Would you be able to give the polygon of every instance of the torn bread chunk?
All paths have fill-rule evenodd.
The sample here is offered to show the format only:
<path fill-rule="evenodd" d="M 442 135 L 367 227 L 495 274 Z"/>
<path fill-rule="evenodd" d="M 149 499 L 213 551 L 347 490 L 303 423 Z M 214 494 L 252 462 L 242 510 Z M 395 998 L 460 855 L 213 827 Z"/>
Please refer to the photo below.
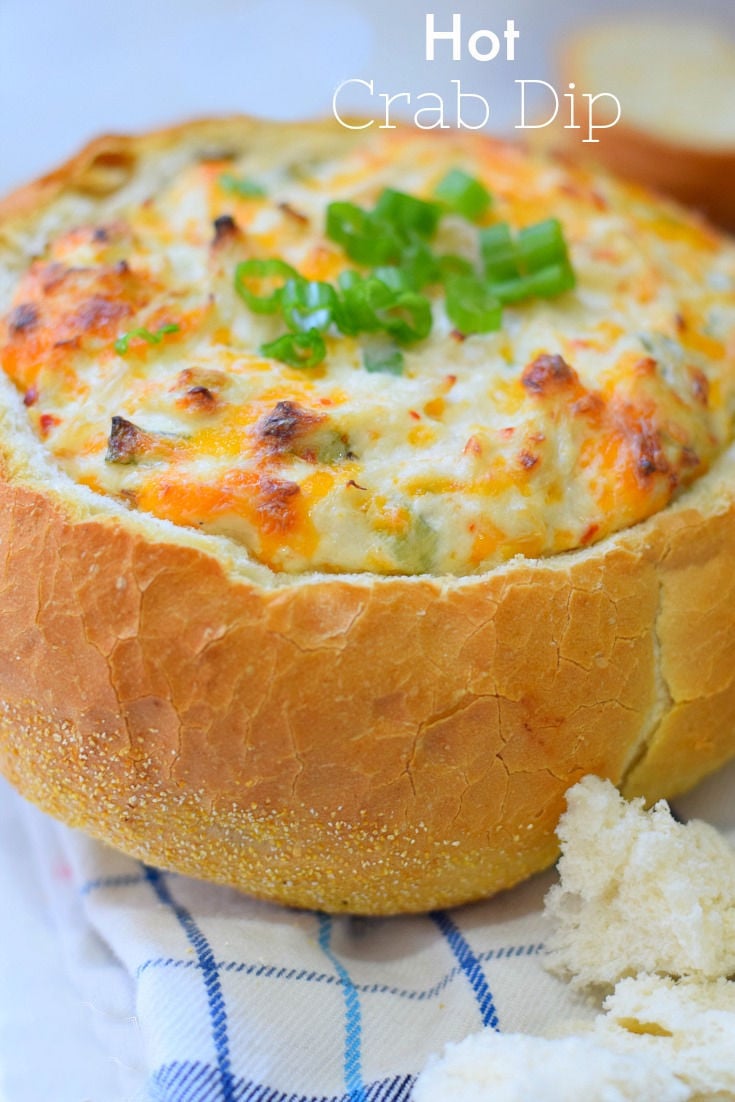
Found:
<path fill-rule="evenodd" d="M 594 1041 L 632 1055 L 645 1054 L 677 1075 L 694 1093 L 694 1097 L 716 1095 L 735 1099 L 735 983 L 722 978 L 709 982 L 686 979 L 675 981 L 666 977 L 642 975 L 622 980 L 604 1003 L 605 1013 L 597 1018 L 593 1031 Z"/>
<path fill-rule="evenodd" d="M 587 776 L 567 793 L 567 811 L 561 818 L 557 832 L 563 852 L 558 865 L 560 880 L 547 894 L 544 909 L 554 928 L 547 942 L 549 968 L 579 988 L 613 985 L 619 980 L 643 972 L 712 980 L 735 973 L 735 851 L 723 836 L 705 822 L 677 823 L 664 800 L 646 812 L 642 798 L 626 802 L 609 782 Z"/>
<path fill-rule="evenodd" d="M 614 1052 L 591 1036 L 550 1039 L 520 1034 L 501 1034 L 488 1030 L 447 1046 L 443 1056 L 434 1058 L 418 1078 L 412 1098 L 414 1102 L 505 1102 L 575 1102 L 641 1102 L 644 1098 L 661 1102 L 684 1102 L 691 1098 L 691 1092 L 672 1071 L 653 1056 L 643 1053 Z"/>

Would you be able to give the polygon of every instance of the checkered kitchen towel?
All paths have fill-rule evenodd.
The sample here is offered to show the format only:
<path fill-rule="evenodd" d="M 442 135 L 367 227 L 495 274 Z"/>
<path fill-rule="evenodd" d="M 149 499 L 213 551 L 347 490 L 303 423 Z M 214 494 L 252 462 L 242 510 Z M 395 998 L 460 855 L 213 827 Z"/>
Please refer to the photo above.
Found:
<path fill-rule="evenodd" d="M 47 877 L 47 891 L 81 1003 L 98 1022 L 82 1064 L 106 1049 L 108 1065 L 118 1076 L 114 1087 L 102 1077 L 69 1090 L 72 1079 L 61 1077 L 55 1092 L 7 1093 L 8 1102 L 34 1102 L 42 1097 L 65 1102 L 409 1102 L 413 1081 L 430 1054 L 480 1028 L 541 1032 L 559 1018 L 593 1013 L 544 971 L 542 900 L 554 873 L 545 874 L 491 901 L 414 918 L 362 919 L 294 911 L 254 901 L 232 891 L 153 869 L 54 824 L 17 800 L 34 842 L 35 861 Z M 730 769 L 676 806 L 679 813 L 704 817 L 726 829 L 735 827 L 735 770 Z M 35 1038 L 38 1060 L 54 1047 L 53 1038 Z"/>

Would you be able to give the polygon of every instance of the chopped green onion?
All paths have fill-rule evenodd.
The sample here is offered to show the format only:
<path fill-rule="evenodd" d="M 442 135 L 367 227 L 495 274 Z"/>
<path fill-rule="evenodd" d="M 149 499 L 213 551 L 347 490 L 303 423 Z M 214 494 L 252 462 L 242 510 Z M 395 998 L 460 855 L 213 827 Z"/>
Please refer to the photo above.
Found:
<path fill-rule="evenodd" d="M 222 173 L 218 179 L 218 183 L 221 189 L 227 193 L 246 198 L 263 198 L 267 193 L 264 187 L 256 182 L 247 178 L 241 178 L 229 173 Z"/>
<path fill-rule="evenodd" d="M 403 267 L 389 266 L 382 266 L 374 269 L 372 275 L 394 291 L 401 292 L 414 291 L 414 285 L 409 275 Z"/>
<path fill-rule="evenodd" d="M 576 278 L 570 263 L 564 263 L 551 265 L 536 272 L 500 283 L 491 283 L 490 288 L 503 305 L 518 302 L 534 297 L 550 298 L 572 289 L 576 284 Z"/>
<path fill-rule="evenodd" d="M 323 338 L 319 332 L 315 330 L 304 332 L 284 334 L 273 341 L 261 345 L 260 352 L 264 355 L 296 368 L 310 368 L 316 366 L 323 361 L 326 355 L 326 346 Z"/>
<path fill-rule="evenodd" d="M 500 302 L 504 305 L 520 302 L 531 297 L 533 293 L 530 282 L 530 276 L 517 276 L 516 277 L 500 282 L 490 284 L 493 293 Z"/>
<path fill-rule="evenodd" d="M 503 222 L 481 229 L 479 235 L 481 256 L 486 277 L 493 282 L 500 282 L 517 278 L 520 274 L 516 245 L 513 239 L 508 223 Z"/>
<path fill-rule="evenodd" d="M 361 290 L 361 294 L 366 316 L 370 322 L 365 329 L 384 329 L 395 337 L 401 344 L 424 338 L 430 332 L 432 320 L 431 307 L 428 299 L 415 292 L 392 288 L 377 276 L 371 275 L 364 280 Z"/>
<path fill-rule="evenodd" d="M 269 314 L 277 312 L 280 307 L 281 297 L 285 283 L 291 280 L 300 278 L 299 273 L 284 261 L 274 258 L 272 259 L 251 259 L 240 263 L 236 266 L 234 280 L 235 290 L 254 313 Z"/>
<path fill-rule="evenodd" d="M 440 281 L 444 283 L 450 278 L 455 275 L 463 275 L 470 276 L 474 275 L 474 268 L 472 262 L 465 258 L 455 254 L 444 254 L 437 258 L 437 264 Z"/>
<path fill-rule="evenodd" d="M 425 338 L 430 331 L 432 322 L 431 304 L 426 297 L 406 288 L 399 269 L 377 269 L 385 275 L 385 279 L 374 273 L 364 277 L 353 271 L 341 273 L 338 280 L 342 293 L 335 318 L 338 328 L 345 334 L 354 335 L 360 332 L 371 332 L 384 329 L 402 344 Z"/>
<path fill-rule="evenodd" d="M 404 357 L 400 349 L 393 342 L 377 341 L 366 345 L 363 349 L 363 364 L 368 373 L 383 373 L 397 376 L 402 375 L 404 366 Z"/>
<path fill-rule="evenodd" d="M 379 330 L 381 324 L 375 312 L 374 302 L 377 297 L 389 301 L 395 294 L 382 281 L 373 276 L 364 276 L 352 270 L 341 272 L 338 278 L 338 284 L 342 294 L 338 302 L 335 318 L 336 323 L 342 334 L 355 335 L 360 332 Z M 371 293 L 371 283 L 378 284 Z"/>
<path fill-rule="evenodd" d="M 518 232 L 516 242 L 516 253 L 522 270 L 532 273 L 554 264 L 566 262 L 567 258 L 567 248 L 561 224 L 557 218 L 551 218 L 523 228 Z"/>
<path fill-rule="evenodd" d="M 573 289 L 576 285 L 576 277 L 573 269 L 567 260 L 561 263 L 551 265 L 532 273 L 527 277 L 533 295 L 537 297 L 554 297 L 562 293 Z"/>
<path fill-rule="evenodd" d="M 280 306 L 285 322 L 290 329 L 300 331 L 316 330 L 321 331 L 326 330 L 334 319 L 337 308 L 337 296 L 333 287 L 326 283 L 299 278 L 286 281 L 281 293 Z"/>
<path fill-rule="evenodd" d="M 419 239 L 415 239 L 406 245 L 401 254 L 398 267 L 405 279 L 408 286 L 415 291 L 420 291 L 426 285 L 441 281 L 441 273 L 439 261 L 427 244 Z"/>
<path fill-rule="evenodd" d="M 446 283 L 446 303 L 447 315 L 455 327 L 463 334 L 481 333 L 494 331 L 500 328 L 502 319 L 502 306 L 491 286 L 474 276 L 457 275 Z"/>
<path fill-rule="evenodd" d="M 476 221 L 483 215 L 492 202 L 490 194 L 482 182 L 459 169 L 452 169 L 437 185 L 434 193 L 449 209 L 471 221 Z"/>
<path fill-rule="evenodd" d="M 396 292 L 391 300 L 380 305 L 374 300 L 378 296 L 373 296 L 376 314 L 382 327 L 400 343 L 410 343 L 425 338 L 432 329 L 432 313 L 430 301 L 426 297 L 415 292 Z"/>
<path fill-rule="evenodd" d="M 359 263 L 370 266 L 383 265 L 399 259 L 401 251 L 400 243 L 390 225 L 354 204 L 347 202 L 334 202 L 327 207 L 326 218 L 326 233 L 329 238 L 342 246 L 348 256 Z"/>
<path fill-rule="evenodd" d="M 178 324 L 167 324 L 162 326 L 154 332 L 144 327 L 134 328 L 118 338 L 114 343 L 115 352 L 119 355 L 124 355 L 128 352 L 130 339 L 139 338 L 145 340 L 149 345 L 160 344 L 167 334 L 179 332 L 180 328 Z"/>
<path fill-rule="evenodd" d="M 373 213 L 375 218 L 390 223 L 403 234 L 407 236 L 414 234 L 424 238 L 431 238 L 436 231 L 442 211 L 439 204 L 425 201 L 406 193 L 393 189 L 385 189 L 380 195 Z"/>

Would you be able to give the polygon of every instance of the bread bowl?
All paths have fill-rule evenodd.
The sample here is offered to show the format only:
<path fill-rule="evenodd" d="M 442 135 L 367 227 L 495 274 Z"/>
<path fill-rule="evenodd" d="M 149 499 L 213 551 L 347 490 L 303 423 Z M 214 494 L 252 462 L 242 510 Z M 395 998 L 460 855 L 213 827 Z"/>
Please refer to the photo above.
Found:
<path fill-rule="evenodd" d="M 507 887 L 553 861 L 566 788 L 591 772 L 650 799 L 679 793 L 735 751 L 734 482 L 735 249 L 706 225 L 602 177 L 529 158 L 519 150 L 478 135 L 348 131 L 334 123 L 285 125 L 235 119 L 196 123 L 141 137 L 100 138 L 61 169 L 7 199 L 0 210 L 3 577 L 0 607 L 0 768 L 17 788 L 49 813 L 142 859 L 290 905 L 360 913 L 411 912 L 465 902 Z M 429 288 L 434 330 L 399 349 L 403 370 L 365 371 L 365 338 L 325 329 L 326 357 L 316 366 L 287 366 L 262 351 L 283 328 L 281 316 L 255 314 L 247 300 L 272 296 L 252 281 L 245 299 L 231 292 L 238 263 L 279 254 L 312 280 L 328 280 L 350 263 L 321 227 L 326 201 L 355 199 L 368 207 L 386 185 L 427 199 L 457 169 L 490 188 L 494 202 L 475 219 L 521 227 L 555 215 L 564 226 L 577 289 L 504 307 L 501 328 L 466 336 L 446 318 L 443 285 Z M 473 257 L 479 225 L 442 207 L 438 245 Z M 383 440 L 392 473 L 365 457 Z M 302 426 L 335 431 L 305 447 Z M 249 487 L 244 498 L 229 493 L 235 476 Z M 350 541 L 350 508 L 360 535 Z"/>
<path fill-rule="evenodd" d="M 735 40 L 731 29 L 691 17 L 649 15 L 615 19 L 585 27 L 565 39 L 559 62 L 562 80 L 581 91 L 603 88 L 615 94 L 621 105 L 621 121 L 596 133 L 597 143 L 584 142 L 584 132 L 568 128 L 569 119 L 560 120 L 548 132 L 538 131 L 543 141 L 605 166 L 619 175 L 655 189 L 701 211 L 728 230 L 735 231 L 735 196 L 730 182 L 735 174 L 735 125 L 732 107 L 735 97 Z M 602 118 L 602 100 L 596 108 L 600 125 L 614 120 Z"/>

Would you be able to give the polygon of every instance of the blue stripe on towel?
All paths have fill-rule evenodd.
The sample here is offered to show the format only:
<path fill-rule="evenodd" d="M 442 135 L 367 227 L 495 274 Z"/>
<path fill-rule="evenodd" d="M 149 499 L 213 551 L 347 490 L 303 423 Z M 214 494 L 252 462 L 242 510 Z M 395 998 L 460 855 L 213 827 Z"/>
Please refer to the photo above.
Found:
<path fill-rule="evenodd" d="M 261 961 L 251 962 L 236 960 L 220 959 L 216 963 L 219 973 L 228 972 L 283 981 L 333 985 L 342 983 L 340 977 L 333 972 L 318 972 L 312 969 L 296 968 L 268 964 Z M 420 1002 L 430 1001 L 441 996 L 457 977 L 465 975 L 463 969 L 455 964 L 437 980 L 426 988 L 405 988 L 383 983 L 360 983 L 351 981 L 358 994 L 393 996 L 400 999 Z M 497 947 L 474 954 L 480 965 L 489 961 L 515 957 L 540 955 L 545 948 L 542 942 Z M 196 969 L 201 966 L 197 960 L 159 957 L 146 959 L 138 967 L 135 973 L 136 979 L 151 969 Z"/>
<path fill-rule="evenodd" d="M 150 866 L 143 866 L 146 878 L 160 902 L 172 911 L 196 953 L 201 970 L 207 995 L 213 1041 L 221 1085 L 221 1093 L 215 1096 L 222 1102 L 235 1102 L 227 1026 L 227 1013 L 216 960 L 208 941 L 186 908 L 176 902 L 171 895 L 162 873 Z M 192 1099 L 207 1096 L 193 1095 Z"/>
<path fill-rule="evenodd" d="M 217 1082 L 217 1069 L 212 1066 L 198 1062 L 183 1062 L 175 1061 L 159 1068 L 152 1079 L 150 1097 L 153 1102 L 221 1102 L 222 1096 Z M 233 1082 L 232 1102 L 354 1102 L 355 1096 L 353 1092 L 337 1096 L 305 1095 L 278 1091 L 265 1084 L 239 1079 Z M 415 1080 L 413 1075 L 406 1074 L 375 1082 L 366 1087 L 362 1087 L 364 1102 L 409 1102 L 412 1089 Z"/>
<path fill-rule="evenodd" d="M 367 1098 L 362 1077 L 361 1064 L 361 1047 L 362 1033 L 360 1001 L 358 992 L 347 971 L 330 946 L 333 926 L 332 917 L 319 913 L 319 945 L 336 970 L 342 985 L 345 1004 L 345 1047 L 344 1062 L 345 1084 L 349 1093 L 349 1102 L 366 1102 Z"/>
<path fill-rule="evenodd" d="M 476 998 L 483 1026 L 499 1030 L 499 1021 L 493 998 L 479 959 L 458 927 L 445 911 L 434 911 L 429 915 L 446 940 L 460 967 L 469 981 Z"/>
<path fill-rule="evenodd" d="M 145 883 L 147 878 L 140 874 L 129 874 L 112 877 L 106 877 L 88 881 L 83 884 L 80 889 L 80 894 L 84 896 L 100 889 L 115 888 L 123 888 Z"/>

